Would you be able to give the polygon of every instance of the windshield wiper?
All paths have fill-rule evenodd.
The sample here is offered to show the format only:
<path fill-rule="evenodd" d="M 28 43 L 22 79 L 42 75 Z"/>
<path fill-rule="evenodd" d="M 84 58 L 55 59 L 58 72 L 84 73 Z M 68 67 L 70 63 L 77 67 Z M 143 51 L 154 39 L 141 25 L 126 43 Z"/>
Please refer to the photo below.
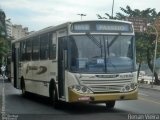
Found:
<path fill-rule="evenodd" d="M 86 35 L 89 39 L 93 41 L 99 48 L 102 48 L 101 42 L 98 41 L 94 36 L 87 32 Z"/>
<path fill-rule="evenodd" d="M 119 36 L 118 35 L 113 38 L 113 40 L 106 46 L 110 48 L 117 39 Z"/>

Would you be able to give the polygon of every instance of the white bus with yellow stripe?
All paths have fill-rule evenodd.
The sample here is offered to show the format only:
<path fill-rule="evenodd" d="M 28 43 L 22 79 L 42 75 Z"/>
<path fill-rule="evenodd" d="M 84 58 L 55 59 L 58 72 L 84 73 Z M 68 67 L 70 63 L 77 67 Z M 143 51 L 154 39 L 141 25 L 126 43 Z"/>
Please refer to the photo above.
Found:
<path fill-rule="evenodd" d="M 108 20 L 103 21 L 99 20 L 95 20 L 91 21 L 81 21 L 64 23 L 64 24 L 53 27 L 49 27 L 17 40 L 12 41 L 12 81 L 15 87 L 22 90 L 22 94 L 24 95 L 28 92 L 50 97 L 52 101 L 54 106 L 57 107 L 60 101 L 71 102 L 79 102 L 106 103 L 107 108 L 113 108 L 116 100 L 130 100 L 137 99 L 137 78 L 136 67 L 135 36 L 132 23 L 124 21 Z"/>

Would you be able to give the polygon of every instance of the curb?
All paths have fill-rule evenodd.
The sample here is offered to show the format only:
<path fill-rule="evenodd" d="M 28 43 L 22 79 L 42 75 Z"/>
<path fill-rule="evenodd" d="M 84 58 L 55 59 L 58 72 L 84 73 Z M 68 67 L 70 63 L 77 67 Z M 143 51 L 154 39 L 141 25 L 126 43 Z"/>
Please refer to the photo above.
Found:
<path fill-rule="evenodd" d="M 153 88 L 151 88 L 151 85 L 141 84 L 140 83 L 138 87 L 144 89 L 148 89 L 158 91 L 160 91 L 160 86 L 153 85 Z"/>

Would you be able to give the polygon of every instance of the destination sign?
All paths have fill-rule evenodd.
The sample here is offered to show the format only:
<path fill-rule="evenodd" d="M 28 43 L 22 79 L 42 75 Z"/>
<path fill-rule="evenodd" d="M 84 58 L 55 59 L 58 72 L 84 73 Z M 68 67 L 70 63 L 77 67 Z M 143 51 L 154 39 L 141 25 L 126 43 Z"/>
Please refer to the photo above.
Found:
<path fill-rule="evenodd" d="M 113 22 L 109 21 L 91 21 L 89 22 L 81 22 L 73 23 L 71 26 L 71 31 L 74 32 L 80 32 L 78 33 L 83 32 L 109 32 L 107 33 L 111 32 L 109 33 L 114 32 L 133 32 L 132 25 L 127 23 L 118 22 L 112 21 Z"/>
<path fill-rule="evenodd" d="M 75 24 L 73 29 L 76 30 L 90 30 L 90 28 L 89 24 Z"/>
<path fill-rule="evenodd" d="M 108 24 L 97 24 L 96 26 L 96 30 L 101 31 L 127 31 L 125 32 L 129 31 L 129 25 L 118 25 L 110 24 L 112 25 Z"/>

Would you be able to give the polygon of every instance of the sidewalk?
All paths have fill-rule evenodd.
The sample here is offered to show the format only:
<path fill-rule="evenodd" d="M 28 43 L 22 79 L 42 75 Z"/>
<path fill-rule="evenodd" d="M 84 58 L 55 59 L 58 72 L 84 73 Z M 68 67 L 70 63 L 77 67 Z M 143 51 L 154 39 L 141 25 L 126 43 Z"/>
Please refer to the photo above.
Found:
<path fill-rule="evenodd" d="M 145 84 L 139 83 L 139 88 L 146 89 L 150 89 L 158 91 L 160 91 L 160 86 L 154 85 L 153 84 L 153 89 L 150 84 Z"/>

